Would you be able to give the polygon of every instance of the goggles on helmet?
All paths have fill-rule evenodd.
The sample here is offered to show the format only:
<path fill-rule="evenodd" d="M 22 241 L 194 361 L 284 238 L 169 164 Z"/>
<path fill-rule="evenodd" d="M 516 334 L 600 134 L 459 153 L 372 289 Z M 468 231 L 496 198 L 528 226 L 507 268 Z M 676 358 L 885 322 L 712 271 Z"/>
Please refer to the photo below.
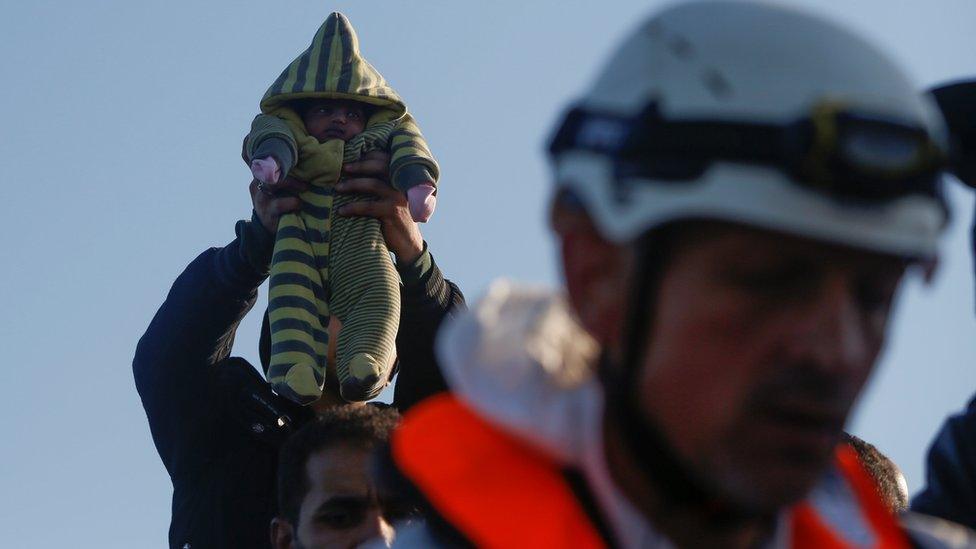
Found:
<path fill-rule="evenodd" d="M 836 197 L 860 201 L 883 201 L 917 193 L 942 201 L 940 174 L 945 162 L 942 147 L 934 142 L 923 127 L 886 117 L 849 110 L 832 103 L 820 103 L 807 116 L 786 124 L 703 119 L 665 119 L 655 103 L 651 103 L 642 113 L 632 118 L 578 108 L 572 109 L 550 143 L 549 152 L 554 155 L 569 150 L 591 151 L 615 158 L 617 180 L 640 178 L 679 183 L 692 181 L 701 177 L 713 162 L 720 161 L 765 165 L 780 169 L 798 183 Z"/>

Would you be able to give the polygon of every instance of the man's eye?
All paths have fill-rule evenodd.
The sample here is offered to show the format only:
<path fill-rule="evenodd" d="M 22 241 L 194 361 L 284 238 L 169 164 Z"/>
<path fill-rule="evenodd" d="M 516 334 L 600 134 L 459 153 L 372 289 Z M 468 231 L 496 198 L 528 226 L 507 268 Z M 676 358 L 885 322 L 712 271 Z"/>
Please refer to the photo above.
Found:
<path fill-rule="evenodd" d="M 746 270 L 732 273 L 731 278 L 735 284 L 750 292 L 760 292 L 771 293 L 800 290 L 805 286 L 813 282 L 815 277 L 811 276 L 811 272 L 807 269 L 796 265 L 786 265 L 753 270 Z"/>
<path fill-rule="evenodd" d="M 859 285 L 857 293 L 858 301 L 865 311 L 870 312 L 879 312 L 887 310 L 890 306 L 894 296 L 894 289 L 889 285 L 872 281 L 867 281 Z"/>
<path fill-rule="evenodd" d="M 317 521 L 333 529 L 348 529 L 357 526 L 363 519 L 364 514 L 362 509 L 358 508 L 353 508 L 345 507 L 325 510 L 317 516 Z"/>

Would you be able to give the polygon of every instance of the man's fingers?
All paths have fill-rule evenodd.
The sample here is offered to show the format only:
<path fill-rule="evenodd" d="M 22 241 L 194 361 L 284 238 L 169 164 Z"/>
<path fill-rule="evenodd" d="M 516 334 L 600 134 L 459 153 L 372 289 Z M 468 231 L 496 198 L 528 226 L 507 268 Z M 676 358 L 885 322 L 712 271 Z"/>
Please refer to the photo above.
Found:
<path fill-rule="evenodd" d="M 389 156 L 384 153 L 379 153 L 371 158 L 369 154 L 360 161 L 344 164 L 342 169 L 346 173 L 355 174 L 378 177 L 388 180 L 389 174 Z M 378 156 L 383 154 L 382 158 Z"/>
<path fill-rule="evenodd" d="M 282 214 L 298 210 L 300 206 L 300 200 L 296 195 L 308 189 L 308 183 L 292 178 L 288 178 L 275 184 L 267 183 L 261 183 L 253 179 L 249 187 L 254 208 L 260 218 L 268 224 L 274 224 L 274 219 Z M 273 219 L 268 220 L 269 215 Z"/>
<path fill-rule="evenodd" d="M 305 182 L 289 176 L 276 183 L 264 183 L 264 188 L 272 194 L 289 193 L 300 193 L 306 191 L 310 185 Z"/>
<path fill-rule="evenodd" d="M 360 216 L 377 218 L 381 218 L 389 212 L 389 205 L 383 202 L 369 201 L 361 201 L 359 202 L 353 202 L 345 205 L 340 208 L 337 213 L 343 216 Z"/>
<path fill-rule="evenodd" d="M 371 194 L 382 198 L 398 192 L 385 182 L 375 178 L 370 178 L 358 177 L 341 180 L 336 187 L 337 191 L 344 194 L 351 193 L 358 193 Z"/>
<path fill-rule="evenodd" d="M 267 208 L 267 205 L 275 198 L 260 189 L 260 182 L 253 179 L 249 186 L 249 190 L 252 200 L 252 204 L 255 210 L 260 211 Z"/>
<path fill-rule="evenodd" d="M 277 217 L 278 217 L 284 214 L 300 210 L 301 206 L 301 200 L 296 197 L 281 197 L 272 200 L 268 206 L 268 212 Z"/>
<path fill-rule="evenodd" d="M 290 176 L 289 176 L 276 183 L 264 183 L 258 187 L 258 191 L 264 186 L 264 193 L 269 195 L 274 196 L 284 193 L 293 193 L 295 194 L 302 193 L 308 190 L 308 183 Z M 257 180 L 253 183 L 257 186 Z"/>
<path fill-rule="evenodd" d="M 374 150 L 364 154 L 362 158 L 364 160 L 371 160 L 383 162 L 387 166 L 389 165 L 391 156 L 388 152 L 381 150 Z"/>

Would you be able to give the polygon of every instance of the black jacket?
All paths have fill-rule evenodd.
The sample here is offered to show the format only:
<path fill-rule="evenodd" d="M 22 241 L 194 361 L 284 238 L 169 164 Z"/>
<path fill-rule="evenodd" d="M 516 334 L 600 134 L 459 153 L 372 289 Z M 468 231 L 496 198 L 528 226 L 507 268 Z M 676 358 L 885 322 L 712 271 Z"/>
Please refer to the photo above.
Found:
<path fill-rule="evenodd" d="M 154 443 L 174 485 L 170 548 L 245 548 L 269 546 L 269 523 L 277 511 L 275 486 L 278 449 L 286 437 L 311 416 L 311 412 L 273 394 L 265 380 L 246 360 L 229 357 L 237 325 L 257 300 L 257 288 L 266 277 L 271 242 L 253 221 L 238 223 L 238 238 L 225 247 L 208 249 L 196 258 L 177 279 L 137 347 L 133 365 L 136 386 L 146 412 Z M 400 366 L 394 404 L 402 409 L 446 387 L 434 361 L 433 338 L 445 315 L 465 303 L 457 286 L 445 280 L 425 249 L 423 272 L 418 264 L 397 267 L 403 277 L 401 325 L 397 346 Z"/>
<path fill-rule="evenodd" d="M 948 418 L 930 447 L 926 463 L 926 488 L 913 499 L 911 506 L 912 511 L 942 518 L 976 529 L 976 397 L 969 404 L 965 412 Z"/>

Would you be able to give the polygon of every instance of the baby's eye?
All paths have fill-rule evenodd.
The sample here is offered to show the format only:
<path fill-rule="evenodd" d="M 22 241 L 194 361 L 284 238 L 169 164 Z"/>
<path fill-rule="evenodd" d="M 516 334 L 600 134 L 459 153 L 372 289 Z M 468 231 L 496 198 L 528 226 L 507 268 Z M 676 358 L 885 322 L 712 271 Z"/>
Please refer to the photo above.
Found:
<path fill-rule="evenodd" d="M 317 114 L 325 115 L 329 115 L 332 113 L 332 109 L 329 107 L 318 107 L 313 111 Z"/>
<path fill-rule="evenodd" d="M 355 120 L 359 120 L 361 118 L 361 114 L 353 111 L 354 112 L 350 112 L 347 114 L 347 118 Z"/>

